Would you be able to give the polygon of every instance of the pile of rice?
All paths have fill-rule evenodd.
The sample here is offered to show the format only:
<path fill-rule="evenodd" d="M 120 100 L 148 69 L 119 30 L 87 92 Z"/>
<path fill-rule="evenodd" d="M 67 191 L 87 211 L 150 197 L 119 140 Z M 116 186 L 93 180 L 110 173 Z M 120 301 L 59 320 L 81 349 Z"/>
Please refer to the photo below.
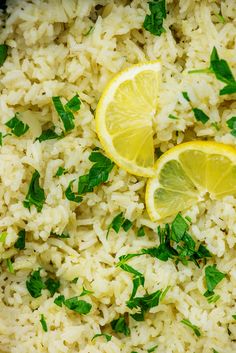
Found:
<path fill-rule="evenodd" d="M 91 165 L 88 158 L 93 148 L 100 145 L 95 129 L 94 114 L 98 100 L 107 82 L 116 73 L 134 63 L 160 59 L 163 65 L 159 104 L 155 130 L 155 144 L 163 152 L 182 141 L 192 139 L 212 139 L 229 144 L 236 143 L 226 124 L 226 120 L 236 115 L 236 95 L 218 96 L 222 83 L 209 74 L 187 74 L 189 69 L 208 67 L 213 46 L 217 47 L 220 57 L 226 59 L 235 75 L 236 71 L 236 8 L 234 0 L 167 0 L 168 15 L 164 23 L 166 31 L 158 38 L 143 29 L 143 22 L 148 10 L 148 2 L 143 0 L 9 0 L 6 12 L 0 14 L 0 43 L 6 43 L 9 47 L 7 60 L 0 69 L 0 132 L 6 133 L 10 131 L 4 124 L 18 112 L 22 112 L 22 117 L 31 127 L 22 137 L 6 136 L 0 149 L 0 232 L 7 232 L 6 241 L 0 243 L 1 268 L 0 279 L 0 353 L 13 353 L 118 353 L 145 352 L 157 344 L 156 353 L 213 353 L 213 348 L 220 353 L 236 353 L 236 322 L 231 316 L 236 313 L 236 198 L 230 195 L 219 201 L 205 200 L 182 214 L 192 218 L 190 232 L 195 240 L 205 243 L 214 256 L 207 264 L 216 263 L 219 270 L 228 275 L 215 289 L 221 300 L 210 305 L 202 294 L 206 291 L 204 266 L 198 269 L 193 263 L 175 266 L 173 261 L 164 262 L 145 256 L 133 259 L 128 263 L 145 275 L 145 288 L 148 293 L 171 286 L 165 299 L 145 315 L 145 321 L 138 322 L 129 317 L 130 337 L 114 333 L 109 322 L 130 311 L 126 304 L 132 290 L 132 276 L 116 267 L 119 256 L 157 245 L 156 223 L 151 222 L 146 212 L 144 203 L 145 179 L 133 176 L 118 167 L 113 168 L 108 182 L 86 194 L 81 204 L 70 202 L 65 196 L 65 190 L 71 180 L 87 173 Z M 39 268 L 44 279 L 49 273 L 59 278 L 61 285 L 59 292 L 69 298 L 80 294 L 83 286 L 95 293 L 84 298 L 93 305 L 91 312 L 84 316 L 54 304 L 57 293 L 52 298 L 46 289 L 37 300 L 31 297 L 26 287 L 26 280 L 30 273 Z M 63 139 L 41 142 L 34 142 L 48 123 L 61 124 L 52 104 L 51 96 L 60 96 L 69 99 L 78 92 L 82 102 L 81 110 L 75 114 L 75 129 Z M 34 168 L 40 172 L 40 179 L 46 195 L 46 201 L 41 213 L 32 206 L 30 211 L 21 204 L 25 198 Z M 106 240 L 107 226 L 120 211 L 135 224 L 127 234 L 121 229 L 118 235 L 112 230 Z M 194 106 L 203 110 L 221 128 L 217 131 L 214 125 L 196 122 L 187 101 L 182 96 L 181 91 L 187 91 Z M 26 250 L 19 250 L 14 247 L 20 229 L 26 229 Z M 197 337 L 191 329 L 181 323 L 182 318 L 188 319 L 201 330 L 201 336 Z M 108 343 L 103 337 L 90 341 L 99 332 L 111 333 L 112 339 Z M 146 226 L 146 236 L 138 239 L 136 229 L 142 225 Z M 54 238 L 51 233 L 61 233 L 66 230 L 71 238 L 65 239 Z M 70 172 L 56 179 L 55 174 L 60 165 Z M 44 332 L 40 323 L 40 314 L 44 314 L 49 332 Z M 12 258 L 15 274 L 10 273 L 6 265 L 7 258 Z M 169 113 L 178 116 L 179 120 L 168 119 Z M 223 24 L 217 15 L 221 13 L 225 20 Z M 77 284 L 70 282 L 78 276 Z M 140 295 L 145 294 L 144 289 L 140 289 Z"/>

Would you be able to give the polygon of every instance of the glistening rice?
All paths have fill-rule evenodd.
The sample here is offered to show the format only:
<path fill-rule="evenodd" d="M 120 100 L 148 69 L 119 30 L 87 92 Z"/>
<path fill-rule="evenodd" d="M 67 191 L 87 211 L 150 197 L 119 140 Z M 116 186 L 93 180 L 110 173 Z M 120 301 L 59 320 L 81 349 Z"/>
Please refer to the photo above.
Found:
<path fill-rule="evenodd" d="M 213 255 L 218 269 L 228 275 L 217 289 L 220 299 L 215 305 L 209 304 L 203 294 L 205 290 L 203 267 L 198 269 L 193 263 L 176 267 L 172 261 L 164 262 L 145 256 L 132 259 L 129 263 L 145 275 L 145 288 L 149 293 L 171 286 L 160 305 L 151 309 L 142 323 L 129 319 L 130 337 L 112 332 L 110 322 L 129 311 L 126 304 L 132 290 L 132 277 L 116 266 L 119 256 L 157 245 L 156 224 L 151 222 L 145 210 L 144 199 L 145 180 L 131 175 L 115 166 L 111 172 L 109 182 L 86 194 L 80 206 L 65 198 L 65 191 L 70 181 L 86 173 L 92 165 L 88 158 L 95 145 L 100 146 L 95 130 L 94 113 L 99 98 L 107 82 L 117 72 L 137 62 L 160 59 L 163 67 L 158 110 L 155 127 L 155 144 L 163 152 L 178 143 L 192 139 L 212 139 L 229 144 L 235 144 L 236 139 L 230 132 L 225 122 L 236 114 L 235 96 L 219 97 L 219 90 L 223 85 L 211 74 L 188 75 L 188 69 L 208 67 L 211 49 L 216 46 L 221 57 L 225 58 L 236 74 L 235 44 L 236 40 L 236 1 L 192 0 L 167 1 L 168 15 L 165 21 L 166 32 L 158 38 L 143 29 L 143 22 L 148 10 L 148 1 L 102 0 L 8 0 L 7 14 L 0 13 L 0 43 L 6 43 L 10 47 L 7 59 L 0 69 L 0 103 L 1 133 L 10 132 L 4 124 L 17 112 L 22 112 L 23 119 L 30 125 L 29 131 L 21 137 L 7 136 L 0 150 L 0 231 L 8 233 L 5 241 L 0 243 L 1 264 L 0 283 L 0 353 L 7 353 L 117 353 L 146 352 L 157 344 L 156 353 L 211 353 L 214 349 L 220 353 L 236 353 L 236 324 L 231 315 L 236 314 L 236 251 L 236 198 L 229 196 L 220 201 L 205 200 L 184 213 L 192 218 L 190 230 L 195 239 L 204 242 Z M 92 304 L 91 313 L 82 316 L 64 307 L 57 306 L 47 290 L 43 290 L 41 296 L 35 299 L 30 296 L 25 284 L 30 273 L 41 267 L 42 278 L 52 273 L 61 280 L 60 293 L 69 298 L 78 295 L 84 286 L 94 292 L 85 299 Z M 40 142 L 34 140 L 51 121 L 58 126 L 58 116 L 53 107 L 51 96 L 60 96 L 68 100 L 78 92 L 82 102 L 81 110 L 75 114 L 75 129 L 62 139 Z M 39 171 L 46 198 L 42 212 L 38 213 L 34 207 L 29 211 L 23 204 L 34 168 Z M 135 226 L 127 233 L 122 229 L 117 235 L 113 230 L 106 239 L 107 228 L 114 216 L 121 212 L 137 226 L 146 225 L 146 237 L 137 238 Z M 194 106 L 205 111 L 213 123 L 219 123 L 219 132 L 213 124 L 206 127 L 195 120 L 188 103 L 182 96 L 181 91 L 187 91 Z M 14 247 L 20 229 L 25 229 L 27 234 L 26 249 L 20 251 Z M 201 338 L 180 322 L 185 317 L 201 329 Z M 101 330 L 113 336 L 109 343 L 102 338 L 92 339 Z M 58 178 L 54 177 L 60 165 L 70 172 Z M 44 332 L 40 323 L 40 314 L 45 316 L 49 332 Z M 65 229 L 71 236 L 67 239 L 57 239 L 52 233 L 61 234 Z M 13 258 L 14 273 L 9 273 L 5 261 Z M 178 120 L 168 119 L 169 113 L 178 116 Z M 218 21 L 220 12 L 226 22 Z M 77 284 L 71 281 L 78 277 Z"/>

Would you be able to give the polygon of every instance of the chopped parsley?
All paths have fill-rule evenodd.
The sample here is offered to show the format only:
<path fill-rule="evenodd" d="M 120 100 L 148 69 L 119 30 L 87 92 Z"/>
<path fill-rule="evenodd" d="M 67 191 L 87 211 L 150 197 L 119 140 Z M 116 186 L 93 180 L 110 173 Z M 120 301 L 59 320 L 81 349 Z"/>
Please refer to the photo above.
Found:
<path fill-rule="evenodd" d="M 180 323 L 182 323 L 187 326 L 191 328 L 197 337 L 200 337 L 201 335 L 199 328 L 195 325 L 193 325 L 188 319 L 184 319 L 180 321 L 182 322 Z"/>
<path fill-rule="evenodd" d="M 7 57 L 8 50 L 8 46 L 5 44 L 0 44 L 0 67 L 3 66 L 4 63 Z"/>
<path fill-rule="evenodd" d="M 63 137 L 64 135 L 65 134 L 58 135 L 55 131 L 54 129 L 50 128 L 42 132 L 42 134 L 38 137 L 35 139 L 37 140 L 41 143 L 43 141 L 54 139 L 59 139 Z"/>
<path fill-rule="evenodd" d="M 75 180 L 72 180 L 69 184 L 66 190 L 65 191 L 65 195 L 68 200 L 71 201 L 78 203 L 79 203 L 83 200 L 82 196 L 78 195 L 77 193 L 73 192 L 72 187 L 73 184 Z"/>
<path fill-rule="evenodd" d="M 141 237 L 145 236 L 145 231 L 144 226 L 142 226 L 138 229 L 137 233 L 137 237 Z"/>
<path fill-rule="evenodd" d="M 46 333 L 48 330 L 47 324 L 45 318 L 43 314 L 41 314 L 41 317 L 40 322 L 42 326 L 42 328 Z"/>
<path fill-rule="evenodd" d="M 122 229 L 123 228 L 125 232 L 129 232 L 127 231 L 132 227 L 132 223 L 129 219 L 125 219 L 125 220 L 122 225 Z"/>
<path fill-rule="evenodd" d="M 81 294 L 78 296 L 81 297 L 89 294 L 93 294 L 95 292 L 86 289 L 83 287 Z"/>
<path fill-rule="evenodd" d="M 100 333 L 102 334 L 95 334 L 92 339 L 92 341 L 98 337 L 104 337 L 108 343 L 110 340 L 111 342 L 112 336 L 105 333 Z"/>
<path fill-rule="evenodd" d="M 158 346 L 159 345 L 157 345 L 153 347 L 148 349 L 147 352 L 148 353 L 153 353 L 156 349 Z"/>
<path fill-rule="evenodd" d="M 171 114 L 170 115 L 169 113 L 168 118 L 174 120 L 178 120 L 179 118 Z"/>
<path fill-rule="evenodd" d="M 61 239 L 65 239 L 70 238 L 70 235 L 68 233 L 64 233 L 64 232 L 60 234 L 54 233 L 53 232 L 50 234 L 56 237 Z"/>
<path fill-rule="evenodd" d="M 226 121 L 227 125 L 229 128 L 230 130 L 231 128 L 231 134 L 236 137 L 236 116 L 234 116 L 232 117 Z"/>
<path fill-rule="evenodd" d="M 181 241 L 184 235 L 188 229 L 188 225 L 184 218 L 182 217 L 180 213 L 179 212 L 172 223 L 171 228 L 172 233 L 171 234 L 172 241 L 173 240 L 177 242 L 177 243 Z"/>
<path fill-rule="evenodd" d="M 214 290 L 218 283 L 222 281 L 225 277 L 227 275 L 219 271 L 216 267 L 216 265 L 212 265 L 205 268 L 205 278 L 206 282 L 207 290 L 204 294 L 204 296 L 208 298 L 208 301 L 213 303 L 214 302 L 219 299 L 219 296 L 214 297 Z M 213 299 L 216 298 L 218 299 Z"/>
<path fill-rule="evenodd" d="M 14 268 L 12 262 L 10 258 L 9 257 L 6 261 L 8 269 L 11 274 L 14 274 L 15 273 Z"/>
<path fill-rule="evenodd" d="M 90 27 L 87 32 L 84 33 L 83 36 L 87 36 L 93 32 L 95 27 L 94 26 L 90 26 Z"/>
<path fill-rule="evenodd" d="M 112 221 L 108 227 L 107 233 L 106 237 L 108 237 L 110 230 L 112 229 L 117 233 L 119 233 L 121 227 L 127 232 L 132 226 L 132 222 L 124 217 L 123 215 L 123 211 L 116 216 L 114 217 Z"/>
<path fill-rule="evenodd" d="M 18 119 L 19 113 L 16 113 L 14 117 L 9 120 L 5 125 L 10 128 L 12 133 L 16 136 L 19 137 L 26 133 L 28 131 L 29 127 L 29 125 L 28 124 L 24 124 L 19 118 Z"/>
<path fill-rule="evenodd" d="M 77 277 L 75 277 L 71 282 L 71 283 L 76 284 L 77 283 L 79 278 Z"/>
<path fill-rule="evenodd" d="M 220 353 L 217 351 L 213 348 L 212 349 L 213 353 Z"/>
<path fill-rule="evenodd" d="M 28 192 L 24 201 L 23 202 L 24 207 L 25 207 L 29 209 L 33 205 L 35 206 L 38 212 L 40 212 L 41 211 L 46 198 L 45 195 L 43 188 L 40 187 L 39 182 L 40 175 L 38 171 L 36 169 L 34 173 L 33 173 Z"/>
<path fill-rule="evenodd" d="M 130 330 L 124 316 L 121 316 L 121 317 L 117 319 L 112 321 L 111 324 L 112 329 L 117 333 L 122 333 L 126 336 L 129 336 L 130 334 Z"/>
<path fill-rule="evenodd" d="M 194 108 L 192 109 L 196 120 L 199 121 L 201 121 L 204 125 L 209 119 L 209 118 L 202 110 L 197 108 Z"/>
<path fill-rule="evenodd" d="M 5 242 L 7 236 L 7 232 L 2 232 L 0 235 L 0 242 L 3 243 Z"/>
<path fill-rule="evenodd" d="M 20 230 L 18 234 L 18 238 L 14 245 L 14 247 L 21 250 L 25 249 L 25 237 L 26 233 L 25 230 Z"/>
<path fill-rule="evenodd" d="M 30 294 L 33 298 L 37 298 L 41 296 L 42 294 L 42 290 L 46 288 L 46 286 L 43 281 L 40 274 L 40 269 L 37 270 L 31 273 L 27 281 L 26 282 L 26 286 Z"/>
<path fill-rule="evenodd" d="M 190 99 L 187 92 L 185 91 L 183 91 L 182 94 L 186 101 L 190 102 Z"/>
<path fill-rule="evenodd" d="M 149 4 L 150 15 L 146 15 L 143 25 L 144 28 L 151 33 L 157 36 L 160 36 L 165 30 L 163 26 L 163 21 L 166 17 L 166 7 L 165 0 L 153 0 L 155 1 L 151 1 L 147 4 Z"/>
<path fill-rule="evenodd" d="M 232 315 L 233 319 L 236 320 L 236 315 Z"/>
<path fill-rule="evenodd" d="M 73 113 L 78 111 L 80 109 L 81 103 L 81 102 L 78 95 L 76 94 L 75 96 L 64 105 L 62 104 L 60 96 L 56 96 L 52 97 L 52 100 L 55 108 L 59 116 L 63 123 L 66 132 L 70 131 L 75 127 L 74 122 L 74 117 Z"/>
<path fill-rule="evenodd" d="M 62 303 L 63 304 L 69 309 L 76 312 L 77 313 L 85 315 L 89 313 L 91 311 L 92 305 L 89 303 L 83 300 L 78 300 L 78 296 L 73 297 L 68 299 L 65 299 L 64 295 L 61 295 L 55 299 L 54 302 L 57 305 L 61 307 L 62 307 Z"/>
<path fill-rule="evenodd" d="M 66 169 L 60 166 L 59 168 L 58 166 L 58 169 L 55 175 L 56 176 L 58 177 L 63 175 L 64 173 L 65 175 Z"/>
<path fill-rule="evenodd" d="M 51 278 L 48 278 L 45 282 L 46 290 L 47 288 L 50 293 L 52 297 L 58 290 L 60 286 L 60 282 L 59 280 L 55 280 Z"/>

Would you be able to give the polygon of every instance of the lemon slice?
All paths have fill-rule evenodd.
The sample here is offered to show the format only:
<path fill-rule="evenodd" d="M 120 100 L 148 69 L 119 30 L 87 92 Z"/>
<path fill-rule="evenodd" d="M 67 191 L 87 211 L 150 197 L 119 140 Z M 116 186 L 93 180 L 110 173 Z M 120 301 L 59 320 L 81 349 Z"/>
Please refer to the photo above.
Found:
<path fill-rule="evenodd" d="M 208 192 L 212 199 L 219 199 L 226 195 L 232 194 L 236 194 L 236 150 L 234 147 L 210 141 L 192 141 L 175 146 L 162 155 L 156 163 L 155 168 L 155 172 L 156 176 L 148 181 L 146 191 L 146 205 L 150 218 L 154 221 L 159 220 L 183 210 L 204 199 L 204 195 Z"/>
<path fill-rule="evenodd" d="M 132 174 L 149 177 L 154 175 L 154 151 L 152 122 L 156 112 L 158 95 L 160 70 L 161 66 L 159 62 L 149 62 L 149 63 L 134 65 L 116 75 L 108 84 L 101 97 L 96 110 L 96 129 L 101 143 L 108 156 L 119 166 Z"/>

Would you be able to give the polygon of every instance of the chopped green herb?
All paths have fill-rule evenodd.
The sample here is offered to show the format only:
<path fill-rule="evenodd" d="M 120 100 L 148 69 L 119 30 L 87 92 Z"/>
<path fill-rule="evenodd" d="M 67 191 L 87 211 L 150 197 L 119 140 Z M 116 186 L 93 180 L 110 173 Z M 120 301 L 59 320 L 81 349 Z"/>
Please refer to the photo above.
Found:
<path fill-rule="evenodd" d="M 191 328 L 194 332 L 197 337 L 201 336 L 201 334 L 199 328 L 195 325 L 193 325 L 188 319 L 184 319 L 180 321 L 182 322 L 180 323 L 182 323 Z"/>
<path fill-rule="evenodd" d="M 190 102 L 190 99 L 187 92 L 185 91 L 183 91 L 182 94 L 186 101 Z"/>
<path fill-rule="evenodd" d="M 211 125 L 213 127 L 217 130 L 215 131 L 220 131 L 220 125 L 216 122 L 212 122 Z"/>
<path fill-rule="evenodd" d="M 165 0 L 155 0 L 149 2 L 149 9 L 151 13 L 150 15 L 146 15 L 143 25 L 144 28 L 151 33 L 157 36 L 160 36 L 165 30 L 163 26 L 163 21 L 166 17 L 166 7 Z"/>
<path fill-rule="evenodd" d="M 7 232 L 2 232 L 0 235 L 0 242 L 3 243 L 5 242 L 7 236 Z"/>
<path fill-rule="evenodd" d="M 40 175 L 38 171 L 36 169 L 34 173 L 33 173 L 28 192 L 24 201 L 23 202 L 24 207 L 28 208 L 29 210 L 32 205 L 35 205 L 36 208 L 39 213 L 41 211 L 46 198 L 45 195 L 44 190 L 40 187 L 39 182 Z"/>
<path fill-rule="evenodd" d="M 220 22 L 224 24 L 225 22 L 226 24 L 226 21 L 224 17 L 223 18 L 222 14 L 220 10 L 219 14 L 215 14 L 219 21 Z"/>
<path fill-rule="evenodd" d="M 194 108 L 192 109 L 196 120 L 199 121 L 201 121 L 204 125 L 209 119 L 209 118 L 202 110 L 197 108 Z"/>
<path fill-rule="evenodd" d="M 182 217 L 180 213 L 178 213 L 173 222 L 171 227 L 172 233 L 171 238 L 178 243 L 179 242 L 180 242 L 183 237 L 185 233 L 188 229 L 188 225 L 184 218 Z"/>
<path fill-rule="evenodd" d="M 134 298 L 136 294 L 139 287 L 140 286 L 144 286 L 144 282 L 145 280 L 144 276 L 140 274 L 140 275 L 135 276 L 133 279 L 133 287 L 132 292 L 130 298 L 130 299 Z"/>
<path fill-rule="evenodd" d="M 76 193 L 72 191 L 72 184 L 73 184 L 75 180 L 72 180 L 69 184 L 66 190 L 65 191 L 65 195 L 68 200 L 71 201 L 78 203 L 79 203 L 84 199 L 81 196 Z"/>
<path fill-rule="evenodd" d="M 187 216 L 185 216 L 185 218 L 190 224 L 192 221 L 191 217 Z"/>
<path fill-rule="evenodd" d="M 126 254 L 128 255 L 123 255 L 119 257 L 119 263 L 117 263 L 116 267 L 118 267 L 126 263 L 126 262 L 134 257 L 140 256 L 143 254 Z"/>
<path fill-rule="evenodd" d="M 77 93 L 74 97 L 65 104 L 65 109 L 70 111 L 75 112 L 79 111 L 81 106 L 81 102 Z"/>
<path fill-rule="evenodd" d="M 43 141 L 54 139 L 59 139 L 63 137 L 64 135 L 65 134 L 58 135 L 55 131 L 55 130 L 50 128 L 42 132 L 40 136 L 35 139 L 37 140 L 41 143 Z"/>
<path fill-rule="evenodd" d="M 236 320 L 236 315 L 232 315 L 233 319 Z"/>
<path fill-rule="evenodd" d="M 91 311 L 92 305 L 89 303 L 83 300 L 78 300 L 78 297 L 76 296 L 65 300 L 64 303 L 65 306 L 69 309 L 76 312 L 76 313 L 83 314 L 87 314 Z"/>
<path fill-rule="evenodd" d="M 29 127 L 29 125 L 28 124 L 24 124 L 20 119 L 19 121 L 18 115 L 19 117 L 19 113 L 16 113 L 14 117 L 8 121 L 5 125 L 10 128 L 12 133 L 16 136 L 19 137 L 26 133 L 28 131 Z"/>
<path fill-rule="evenodd" d="M 83 287 L 83 289 L 80 295 L 78 296 L 81 297 L 89 294 L 93 294 L 95 292 L 87 290 Z"/>
<path fill-rule="evenodd" d="M 14 247 L 21 250 L 25 249 L 25 237 L 26 233 L 25 230 L 21 230 L 20 232 L 19 230 L 18 237 L 18 238 L 15 244 L 14 243 Z"/>
<path fill-rule="evenodd" d="M 225 278 L 226 275 L 218 270 L 215 265 L 211 266 L 209 266 L 205 268 L 205 277 L 206 281 L 207 289 L 209 292 L 213 292 L 218 283 Z"/>
<path fill-rule="evenodd" d="M 220 91 L 220 95 L 224 95 L 236 93 L 236 83 L 232 83 L 232 84 L 227 85 L 222 89 Z"/>
<path fill-rule="evenodd" d="M 217 351 L 213 348 L 212 347 L 213 353 L 220 353 Z"/>
<path fill-rule="evenodd" d="M 112 321 L 111 324 L 112 329 L 117 333 L 122 333 L 126 336 L 129 336 L 130 334 L 130 330 L 126 322 L 125 318 L 121 316 L 119 319 L 115 320 Z"/>
<path fill-rule="evenodd" d="M 145 233 L 144 226 L 142 226 L 138 229 L 137 234 L 138 235 L 136 236 L 141 237 L 145 236 Z"/>
<path fill-rule="evenodd" d="M 51 278 L 48 278 L 45 282 L 46 289 L 48 289 L 52 297 L 56 292 L 57 292 L 60 286 L 60 282 L 59 280 L 55 280 Z"/>
<path fill-rule="evenodd" d="M 0 132 L 0 146 L 4 145 L 3 144 L 3 134 L 4 133 Z"/>
<path fill-rule="evenodd" d="M 169 114 L 168 117 L 169 119 L 178 120 L 179 118 L 171 114 Z"/>
<path fill-rule="evenodd" d="M 142 297 L 136 297 L 131 299 L 127 301 L 127 306 L 131 309 L 136 308 L 140 308 L 141 310 L 141 312 L 145 312 L 150 309 L 156 306 L 158 306 L 161 294 L 162 294 L 162 290 L 157 290 L 157 291 L 150 294 L 147 294 Z"/>
<path fill-rule="evenodd" d="M 55 175 L 55 176 L 59 176 L 58 177 L 64 174 L 65 174 L 65 168 L 64 168 L 60 166 L 57 171 Z"/>
<path fill-rule="evenodd" d="M 126 219 L 125 220 L 122 225 L 122 229 L 123 228 L 125 232 L 129 232 L 128 231 L 132 226 L 132 222 L 130 220 Z"/>
<path fill-rule="evenodd" d="M 148 349 L 147 352 L 147 353 L 151 353 L 155 351 L 158 346 L 159 345 L 157 345 L 153 347 Z"/>
<path fill-rule="evenodd" d="M 87 32 L 83 34 L 83 36 L 87 36 L 93 32 L 95 27 L 93 26 L 91 26 Z"/>
<path fill-rule="evenodd" d="M 163 299 L 164 300 L 165 297 L 170 288 L 170 286 L 169 286 L 164 290 L 163 290 L 161 295 L 160 298 L 160 303 Z"/>
<path fill-rule="evenodd" d="M 30 294 L 33 298 L 37 298 L 41 296 L 41 294 L 42 290 L 46 288 L 45 284 L 44 284 L 40 274 L 40 269 L 38 269 L 30 274 L 29 278 L 26 282 L 26 286 Z"/>
<path fill-rule="evenodd" d="M 65 106 L 64 107 L 59 96 L 52 97 L 53 103 L 56 110 L 63 123 L 66 132 L 70 131 L 75 127 L 74 122 L 74 117 L 73 113 L 79 110 L 81 102 L 80 101 L 78 95 L 75 95 L 71 100 L 67 102 Z"/>
<path fill-rule="evenodd" d="M 15 273 L 12 262 L 10 258 L 9 257 L 6 261 L 9 272 L 13 274 Z"/>
<path fill-rule="evenodd" d="M 159 147 L 155 149 L 155 154 L 158 159 L 163 153 L 160 148 L 161 147 Z"/>
<path fill-rule="evenodd" d="M 71 282 L 71 283 L 76 284 L 77 283 L 79 278 L 77 277 L 75 277 Z"/>
<path fill-rule="evenodd" d="M 117 216 L 116 215 L 113 219 L 108 228 L 106 237 L 108 237 L 110 230 L 111 229 L 112 229 L 117 233 L 118 233 L 121 227 L 124 222 L 125 219 L 123 215 L 123 212 L 119 213 Z"/>
<path fill-rule="evenodd" d="M 6 44 L 0 44 L 0 68 L 3 65 L 7 57 L 8 47 Z"/>
<path fill-rule="evenodd" d="M 48 331 L 47 324 L 45 318 L 43 314 L 41 314 L 41 317 L 40 322 L 44 331 L 47 332 Z"/>
<path fill-rule="evenodd" d="M 63 233 L 59 234 L 51 232 L 53 233 L 50 234 L 56 237 L 61 239 L 65 239 L 70 238 L 70 235 L 67 233 Z"/>
<path fill-rule="evenodd" d="M 215 303 L 220 299 L 220 295 L 215 294 L 214 292 L 206 291 L 204 294 L 205 298 L 206 296 L 207 298 L 208 303 Z"/>
<path fill-rule="evenodd" d="M 92 339 L 92 342 L 95 338 L 100 337 L 104 337 L 105 338 L 107 342 L 111 341 L 112 337 L 113 336 L 103 333 L 99 334 L 95 334 Z"/>
<path fill-rule="evenodd" d="M 62 307 L 62 303 L 63 305 L 65 301 L 65 299 L 64 295 L 60 295 L 56 298 L 55 298 L 54 302 L 57 306 Z"/>
<path fill-rule="evenodd" d="M 236 116 L 234 116 L 232 117 L 226 121 L 226 122 L 228 126 L 231 130 L 231 134 L 234 136 L 236 136 Z"/>

